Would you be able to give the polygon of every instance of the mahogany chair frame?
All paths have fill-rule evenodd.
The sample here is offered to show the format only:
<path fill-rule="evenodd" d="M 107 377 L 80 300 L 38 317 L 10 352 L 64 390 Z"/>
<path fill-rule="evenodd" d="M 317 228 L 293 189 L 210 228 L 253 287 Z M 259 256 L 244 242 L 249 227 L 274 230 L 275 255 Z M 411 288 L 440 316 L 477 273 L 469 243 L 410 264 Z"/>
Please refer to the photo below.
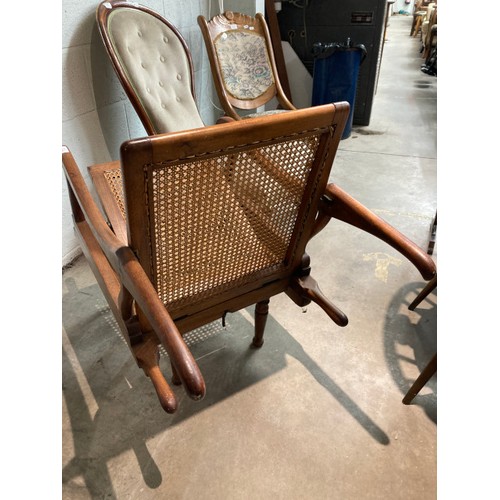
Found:
<path fill-rule="evenodd" d="M 121 161 L 95 167 L 94 172 L 112 171 L 116 178 L 123 177 L 123 189 L 109 189 L 111 199 L 125 204 L 125 210 L 115 207 L 116 220 L 111 229 L 90 193 L 69 148 L 63 147 L 63 169 L 67 180 L 75 227 L 82 249 L 138 365 L 152 381 L 162 406 L 169 414 L 177 410 L 177 397 L 161 372 L 159 365 L 159 344 L 164 347 L 170 359 L 174 384 L 182 384 L 190 398 L 200 400 L 206 392 L 204 379 L 182 335 L 187 332 L 252 304 L 256 304 L 254 347 L 261 347 L 270 297 L 284 292 L 300 307 L 315 301 L 339 327 L 347 324 L 347 316 L 325 297 L 311 274 L 310 260 L 306 252 L 307 242 L 324 228 L 331 218 L 342 220 L 385 241 L 412 262 L 427 281 L 436 275 L 435 263 L 422 249 L 334 184 L 328 184 L 330 171 L 349 111 L 348 103 L 337 103 L 187 131 L 164 134 L 125 142 L 121 149 Z M 271 153 L 288 145 L 306 150 L 315 144 L 309 172 L 305 178 L 302 195 L 290 239 L 282 260 L 218 287 L 203 293 L 167 303 L 160 297 L 158 274 L 163 261 L 154 250 L 161 239 L 155 235 L 157 224 L 153 218 L 156 203 L 150 178 L 157 170 L 166 175 L 178 168 L 220 168 L 227 184 L 232 183 L 241 158 L 251 161 L 249 179 L 257 169 L 280 185 L 285 197 L 296 188 L 297 181 Z M 238 197 L 249 201 L 244 211 L 253 222 L 256 236 L 266 230 L 268 212 L 252 204 L 257 193 L 251 181 Z M 161 225 L 167 218 L 185 214 L 183 210 L 170 209 L 161 217 Z M 206 182 L 205 190 L 213 199 L 214 186 Z M 166 247 L 182 245 L 182 237 Z M 169 186 L 165 182 L 159 188 L 160 195 Z M 194 220 L 202 213 L 196 206 Z M 289 154 L 284 159 L 288 166 L 299 162 L 289 163 Z M 181 185 L 189 188 L 181 174 Z M 281 200 L 273 198 L 273 207 Z M 269 169 L 269 160 L 275 168 Z M 198 201 L 208 203 L 207 198 Z"/>

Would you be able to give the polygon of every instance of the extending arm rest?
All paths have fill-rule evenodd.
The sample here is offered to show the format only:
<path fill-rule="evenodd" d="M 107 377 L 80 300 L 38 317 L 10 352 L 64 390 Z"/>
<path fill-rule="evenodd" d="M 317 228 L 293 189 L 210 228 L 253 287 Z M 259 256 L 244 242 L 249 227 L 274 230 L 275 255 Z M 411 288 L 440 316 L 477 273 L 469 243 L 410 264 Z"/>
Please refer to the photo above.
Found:
<path fill-rule="evenodd" d="M 415 265 L 425 280 L 429 280 L 433 278 L 436 273 L 436 266 L 432 258 L 419 247 L 396 229 L 382 219 L 360 203 L 335 184 L 329 184 L 326 188 L 324 197 L 321 202 L 320 210 L 325 215 L 343 221 L 369 233 L 375 236 L 393 247 Z"/>
<path fill-rule="evenodd" d="M 119 270 L 124 285 L 133 297 L 166 350 L 189 396 L 195 400 L 203 399 L 205 393 L 205 382 L 197 364 L 189 349 L 185 343 L 174 322 L 137 259 L 129 247 L 121 247 L 116 253 L 120 263 Z"/>
<path fill-rule="evenodd" d="M 159 340 L 165 348 L 189 396 L 195 400 L 203 398 L 205 391 L 205 383 L 198 366 L 172 319 L 131 248 L 127 246 L 110 230 L 89 191 L 78 167 L 69 149 L 63 146 L 63 165 L 69 188 L 72 207 L 76 225 L 86 223 L 92 233 L 94 239 L 106 257 L 121 283 L 135 300 L 138 306 L 147 319 Z M 125 322 L 129 318 L 123 318 Z"/>

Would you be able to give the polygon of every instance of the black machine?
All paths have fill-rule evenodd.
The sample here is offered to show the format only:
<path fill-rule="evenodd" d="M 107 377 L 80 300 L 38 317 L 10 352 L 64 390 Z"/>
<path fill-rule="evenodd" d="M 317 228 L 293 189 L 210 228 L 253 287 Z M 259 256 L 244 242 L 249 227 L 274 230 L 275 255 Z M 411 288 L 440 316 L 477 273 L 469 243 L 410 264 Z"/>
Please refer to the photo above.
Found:
<path fill-rule="evenodd" d="M 281 39 L 289 43 L 310 73 L 313 76 L 314 59 L 313 44 L 318 43 L 346 42 L 349 38 L 353 43 L 365 45 L 367 56 L 360 68 L 357 84 L 353 121 L 357 125 L 369 125 L 373 100 L 376 90 L 383 48 L 388 6 L 388 0 L 283 0 L 277 15 Z"/>

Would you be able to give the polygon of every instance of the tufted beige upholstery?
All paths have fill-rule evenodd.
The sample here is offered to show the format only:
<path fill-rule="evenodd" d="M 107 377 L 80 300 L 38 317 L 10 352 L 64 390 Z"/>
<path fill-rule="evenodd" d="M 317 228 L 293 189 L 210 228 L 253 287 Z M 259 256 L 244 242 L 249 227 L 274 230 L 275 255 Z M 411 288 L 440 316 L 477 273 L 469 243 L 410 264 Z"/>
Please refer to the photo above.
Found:
<path fill-rule="evenodd" d="M 155 134 L 204 127 L 196 105 L 193 87 L 191 62 L 187 47 L 178 32 L 162 18 L 148 9 L 124 2 L 103 2 L 98 9 L 98 18 L 101 34 L 118 74 L 124 83 L 129 85 L 128 93 L 136 109 L 140 106 L 139 114 L 149 134 Z"/>

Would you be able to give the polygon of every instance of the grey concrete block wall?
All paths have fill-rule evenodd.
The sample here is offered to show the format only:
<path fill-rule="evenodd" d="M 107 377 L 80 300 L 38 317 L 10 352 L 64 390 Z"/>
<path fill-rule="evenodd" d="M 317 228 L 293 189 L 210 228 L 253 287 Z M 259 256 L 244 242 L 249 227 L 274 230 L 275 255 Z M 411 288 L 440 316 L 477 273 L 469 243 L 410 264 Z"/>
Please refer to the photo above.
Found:
<path fill-rule="evenodd" d="M 96 27 L 95 12 L 100 0 L 63 0 L 62 5 L 62 143 L 71 150 L 91 190 L 92 186 L 86 169 L 89 165 L 118 159 L 120 144 L 129 139 L 147 135 L 118 80 L 105 52 Z M 210 67 L 196 17 L 201 14 L 208 18 L 219 13 L 219 0 L 141 0 L 141 4 L 152 8 L 170 21 L 178 28 L 191 50 L 193 59 L 198 107 L 203 120 L 208 125 L 214 123 L 219 115 L 217 99 L 214 94 Z M 74 233 L 66 183 L 62 178 L 62 266 L 69 263 L 81 253 Z M 263 0 L 252 1 L 243 2 L 253 10 L 263 8 Z M 236 10 L 238 6 L 226 0 L 223 9 Z"/>

